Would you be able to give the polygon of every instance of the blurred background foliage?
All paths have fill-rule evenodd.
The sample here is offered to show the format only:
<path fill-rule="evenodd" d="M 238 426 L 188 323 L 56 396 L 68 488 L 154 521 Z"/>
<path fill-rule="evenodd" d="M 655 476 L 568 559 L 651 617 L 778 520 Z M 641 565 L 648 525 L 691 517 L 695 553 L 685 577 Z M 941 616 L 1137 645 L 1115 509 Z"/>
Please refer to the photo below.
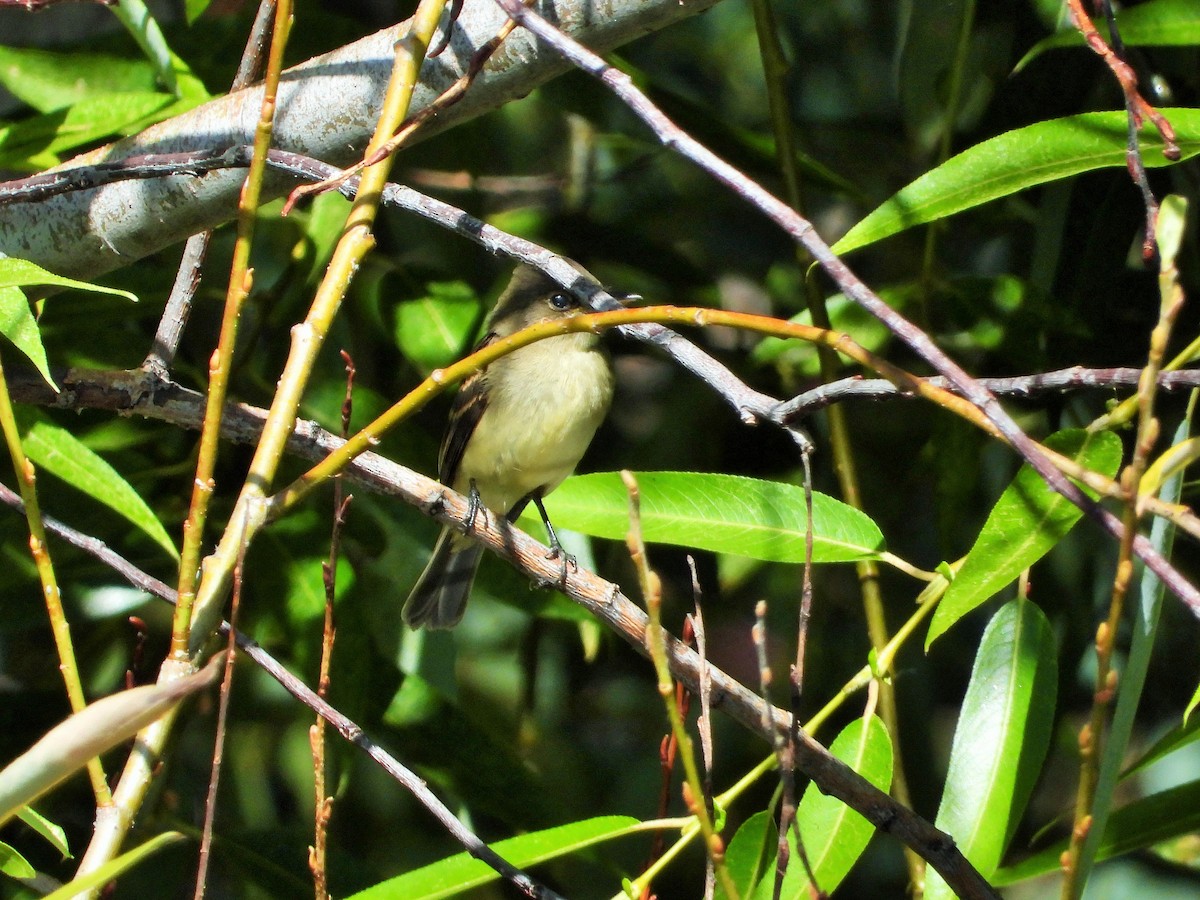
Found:
<path fill-rule="evenodd" d="M 453 634 L 408 634 L 397 614 L 437 531 L 418 511 L 354 488 L 339 580 L 332 700 L 432 784 L 485 839 L 605 813 L 654 817 L 659 793 L 658 743 L 667 725 L 648 664 L 547 591 L 534 591 L 501 561 L 486 559 L 466 621 Z M 686 162 L 660 147 L 617 101 L 584 75 L 569 74 L 494 113 L 403 151 L 393 176 L 582 261 L 604 281 L 660 304 L 713 306 L 790 316 L 803 310 L 807 263 L 776 228 Z M 1078 48 L 1045 52 L 1014 75 L 1015 62 L 1060 24 L 1060 4 L 1047 0 L 1001 4 L 785 0 L 774 5 L 801 162 L 803 209 L 828 241 L 947 155 L 1019 126 L 1081 111 L 1121 108 L 1120 91 L 1096 57 Z M 1142 203 L 1124 170 L 1107 169 L 1022 193 L 855 253 L 850 264 L 977 375 L 1020 374 L 1075 365 L 1141 365 L 1158 306 L 1155 274 L 1140 263 Z M 304 402 L 303 414 L 336 431 L 344 384 L 341 348 L 355 361 L 354 423 L 359 424 L 469 346 L 508 269 L 469 243 L 392 210 L 379 220 L 379 248 L 357 277 Z M 963 555 L 1016 466 L 1014 456 L 943 412 L 909 400 L 846 406 L 866 507 L 895 553 L 926 569 Z M 308 714 L 262 673 L 242 663 L 233 698 L 210 897 L 310 897 L 305 851 L 312 838 Z M 727 0 L 708 12 L 622 48 L 613 58 L 691 133 L 777 193 L 782 191 L 751 4 Z M 729 472 L 799 482 L 798 456 L 783 434 L 742 424 L 705 386 L 643 346 L 610 341 L 619 374 L 617 401 L 582 468 Z M 1054 742 L 1017 847 L 1073 803 L 1077 729 L 1090 704 L 1093 630 L 1111 583 L 1115 547 L 1083 525 L 1034 570 L 1031 595 L 1052 621 L 1060 665 Z M 281 220 L 277 203 L 263 208 L 254 251 L 255 282 L 239 344 L 233 391 L 240 401 L 267 405 L 288 347 L 288 328 L 303 315 L 346 206 L 328 196 Z M 309 683 L 316 681 L 331 503 L 328 491 L 266 533 L 250 552 L 241 626 Z M 450 839 L 363 755 L 334 740 L 330 883 L 339 897 L 456 851 Z M 20 516 L 1 516 L 0 759 L 11 758 L 68 712 Z M 83 553 L 54 544 L 89 697 L 152 678 L 166 647 L 170 614 Z M 918 639 L 900 655 L 896 676 L 903 756 L 918 813 L 935 815 L 954 725 L 981 630 L 1003 596 L 970 615 L 925 654 Z M 142 301 L 72 293 L 48 302 L 40 323 L 52 364 L 129 369 L 142 363 L 178 261 L 175 249 L 107 277 Z M 770 654 L 781 678 L 793 653 L 799 568 L 698 553 L 711 659 L 747 684 L 758 684 L 750 632 L 756 600 L 769 600 Z M 196 437 L 165 424 L 94 413 L 46 413 L 111 462 L 178 536 L 192 477 Z M 853 569 L 837 565 L 818 570 L 803 709 L 815 712 L 865 663 L 870 646 Z M 188 715 L 137 827 L 146 836 L 168 827 L 194 834 L 202 818 L 215 709 L 206 697 Z M 1197 624 L 1170 598 L 1136 738 L 1143 745 L 1173 724 L 1196 684 Z M 225 3 L 188 27 L 171 5 L 160 10 L 167 41 L 214 95 L 227 89 L 255 4 Z M 694 336 L 757 389 L 785 397 L 817 383 L 812 353 L 716 330 Z M 70 28 L 105 12 L 71 4 L 32 17 L 3 10 L 4 44 L 140 59 L 120 29 Z M 106 509 L 47 476 L 39 482 L 45 510 L 108 542 L 149 572 L 174 583 L 172 558 Z M 299 3 L 289 55 L 295 62 L 409 15 L 410 3 Z M 174 377 L 202 389 L 219 322 L 233 238 L 218 231 Z M 635 838 L 541 872 L 568 897 L 606 897 L 647 858 L 649 838 Z M 1142 897 L 1200 895 L 1183 844 L 1102 868 L 1094 884 L 1113 897 L 1134 877 Z M 1134 48 L 1138 71 L 1159 78 L 1165 105 L 1197 105 L 1200 76 L 1196 47 Z M 123 877 L 113 896 L 181 897 L 190 892 L 194 845 L 179 844 Z M 903 896 L 906 874 L 898 842 L 879 835 L 838 896 Z M 1091 421 L 1112 397 L 1091 392 L 1009 404 L 1034 435 Z M 446 398 L 386 439 L 380 452 L 424 472 L 434 472 Z M 81 850 L 93 825 L 86 781 L 78 777 L 39 805 Z M 650 560 L 666 581 L 666 623 L 676 632 L 694 602 L 683 549 L 652 546 Z M 763 757 L 766 746 L 718 716 L 716 784 L 726 786 Z M 579 546 L 580 560 L 628 588 L 636 582 L 623 545 L 599 541 Z M 212 520 L 221 522 L 249 459 L 245 447 L 223 449 Z M 702 868 L 693 852 L 654 885 L 658 897 L 699 897 Z M 5 834 L 40 870 L 66 877 L 74 867 L 12 825 Z M 850 309 L 839 322 L 899 364 L 921 366 Z M 893 628 L 912 612 L 913 583 L 885 572 L 884 596 Z M 837 495 L 823 416 L 815 417 L 816 488 Z M 1196 195 L 1193 163 L 1151 173 L 1156 191 Z M 1150 770 L 1130 791 L 1159 789 L 1196 764 L 1195 755 Z M 768 802 L 770 779 L 729 814 L 734 825 Z M 1195 237 L 1187 238 L 1181 263 L 1187 292 L 1195 296 Z M 855 698 L 821 739 L 862 713 Z M 1196 333 L 1195 305 L 1183 312 L 1181 343 Z M 14 98 L 3 113 L 13 123 L 34 113 Z M 1181 404 L 1165 399 L 1163 415 L 1172 428 Z M 1182 546 L 1179 564 L 1195 572 L 1194 549 Z M 144 647 L 127 617 L 146 622 Z M 5 880 L 0 895 L 26 896 Z"/>

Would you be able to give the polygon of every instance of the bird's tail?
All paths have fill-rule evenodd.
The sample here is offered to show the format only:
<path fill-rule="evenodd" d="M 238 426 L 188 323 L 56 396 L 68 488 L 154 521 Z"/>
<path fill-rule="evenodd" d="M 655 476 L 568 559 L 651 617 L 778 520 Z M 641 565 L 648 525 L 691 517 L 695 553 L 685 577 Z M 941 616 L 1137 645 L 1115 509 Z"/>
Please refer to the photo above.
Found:
<path fill-rule="evenodd" d="M 451 527 L 444 527 L 439 537 L 430 560 L 403 606 L 402 619 L 411 628 L 426 627 L 434 629 L 448 629 L 457 624 L 462 618 L 483 549 L 481 545 L 462 536 Z"/>

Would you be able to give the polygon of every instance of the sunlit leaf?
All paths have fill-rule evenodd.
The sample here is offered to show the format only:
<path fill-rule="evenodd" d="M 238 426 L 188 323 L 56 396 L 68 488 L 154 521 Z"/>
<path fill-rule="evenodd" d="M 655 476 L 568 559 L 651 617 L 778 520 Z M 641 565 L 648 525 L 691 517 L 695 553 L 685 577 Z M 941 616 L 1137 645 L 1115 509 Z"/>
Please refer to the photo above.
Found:
<path fill-rule="evenodd" d="M 140 123 L 174 102 L 171 94 L 141 92 L 100 95 L 87 98 L 65 109 L 38 115 L 0 128 L 0 164 L 21 169 L 38 168 L 37 163 L 44 159 L 118 133 L 132 123 Z"/>
<path fill-rule="evenodd" d="M 66 832 L 62 827 L 46 818 L 27 805 L 19 811 L 18 816 L 24 823 L 41 836 L 62 855 L 64 859 L 71 858 Z"/>
<path fill-rule="evenodd" d="M 641 829 L 641 823 L 633 818 L 621 816 L 606 816 L 581 821 L 496 842 L 489 846 L 516 867 L 525 868 L 582 850 L 602 842 L 636 833 Z M 500 876 L 487 865 L 464 852 L 404 875 L 375 885 L 351 896 L 348 900 L 438 900 L 497 880 Z M 616 893 L 619 887 L 615 885 L 609 893 Z"/>
<path fill-rule="evenodd" d="M 773 818 L 768 811 L 759 811 L 750 816 L 737 830 L 726 846 L 725 863 L 740 897 L 749 897 L 754 889 L 768 872 L 773 872 L 777 840 L 777 831 Z M 719 880 L 717 880 L 715 897 L 719 900 L 728 900 Z"/>
<path fill-rule="evenodd" d="M 48 360 L 35 317 L 26 296 L 18 287 L 0 287 L 0 333 L 6 338 L 31 361 L 46 383 L 58 390 L 50 372 Z"/>
<path fill-rule="evenodd" d="M 137 302 L 136 295 L 128 291 L 90 283 L 57 275 L 28 260 L 8 257 L 0 259 L 0 288 L 9 287 L 26 287 L 36 285 L 45 285 L 119 296 Z"/>
<path fill-rule="evenodd" d="M 6 843 L 0 841 L 0 873 L 13 878 L 33 878 L 37 873 L 33 866 L 17 851 Z"/>
<path fill-rule="evenodd" d="M 88 760 L 125 741 L 176 705 L 185 697 L 211 684 L 222 670 L 223 656 L 218 656 L 204 670 L 163 685 L 150 685 L 123 691 L 92 703 L 53 728 L 28 750 L 0 771 L 0 825 L 4 824 L 24 807 L 85 765 Z"/>
<path fill-rule="evenodd" d="M 797 809 L 797 822 L 816 884 L 823 892 L 830 893 L 840 884 L 864 850 L 875 832 L 875 826 L 840 800 L 822 792 L 811 783 L 805 790 Z M 891 741 L 882 722 L 873 716 L 868 719 L 855 721 L 846 726 L 830 746 L 830 752 L 876 787 L 886 792 L 891 786 L 893 756 Z M 797 854 L 794 835 L 788 835 L 792 847 L 791 860 L 784 877 L 781 897 L 791 900 L 801 900 L 810 896 L 809 881 Z M 774 873 L 773 867 L 759 883 L 753 900 L 767 900 L 773 895 Z"/>
<path fill-rule="evenodd" d="M 645 541 L 679 545 L 773 561 L 799 563 L 804 561 L 807 518 L 803 488 L 795 485 L 720 474 L 673 472 L 636 472 L 641 498 L 641 519 Z M 598 473 L 571 478 L 545 500 L 551 522 L 592 536 L 623 540 L 629 529 L 629 497 L 619 473 Z M 813 492 L 814 562 L 845 562 L 877 557 L 884 548 L 883 535 L 867 515 L 826 495 Z"/>
<path fill-rule="evenodd" d="M 172 844 L 184 839 L 184 835 L 178 832 L 165 832 L 122 854 L 94 870 L 76 879 L 45 896 L 42 900 L 68 900 L 105 885 L 149 856 Z"/>
<path fill-rule="evenodd" d="M 911 182 L 847 232 L 832 248 L 836 254 L 845 254 L 912 227 L 945 218 L 1002 197 L 1009 196 L 1027 188 L 1101 168 L 1124 168 L 1126 164 L 1126 117 L 1124 112 L 1097 112 L 1046 121 L 1009 131 L 973 146 Z M 1162 110 L 1175 127 L 1182 160 L 1200 153 L 1200 109 L 1175 108 Z M 1141 133 L 1143 162 L 1150 168 L 1171 164 L 1162 154 L 1162 141 L 1149 123 Z"/>
<path fill-rule="evenodd" d="M 173 558 L 178 558 L 178 552 L 162 523 L 141 497 L 111 465 L 84 445 L 68 430 L 50 421 L 38 418 L 23 431 L 22 442 L 26 454 L 37 467 L 51 473 L 119 514 L 153 540 Z"/>
<path fill-rule="evenodd" d="M 994 506 L 975 543 L 934 615 L 926 641 L 927 648 L 955 622 L 1016 579 L 1019 573 L 1041 558 L 1066 535 L 1083 514 L 1078 507 L 1051 490 L 1034 470 L 1025 464 Z M 1120 439 L 1109 431 L 1091 435 L 1078 429 L 1053 434 L 1044 442 L 1047 447 L 1072 458 L 1087 467 L 1111 477 L 1119 465 L 1122 451 Z"/>
<path fill-rule="evenodd" d="M 1000 608 L 983 635 L 957 725 L 936 826 L 951 835 L 965 856 L 986 877 L 997 868 L 1037 779 L 1050 740 L 1057 686 L 1057 646 L 1048 620 L 1038 607 L 1027 600 L 1015 600 Z M 939 874 L 929 872 L 925 895 L 932 900 L 955 896 Z"/>
<path fill-rule="evenodd" d="M 1116 19 L 1122 43 L 1127 46 L 1189 46 L 1200 44 L 1200 8 L 1194 0 L 1152 0 L 1144 3 L 1117 9 Z M 1050 49 L 1069 47 L 1084 47 L 1085 43 L 1081 33 L 1075 27 L 1064 27 L 1061 31 L 1038 42 L 1015 66 L 1014 72 L 1019 72 L 1034 59 Z"/>

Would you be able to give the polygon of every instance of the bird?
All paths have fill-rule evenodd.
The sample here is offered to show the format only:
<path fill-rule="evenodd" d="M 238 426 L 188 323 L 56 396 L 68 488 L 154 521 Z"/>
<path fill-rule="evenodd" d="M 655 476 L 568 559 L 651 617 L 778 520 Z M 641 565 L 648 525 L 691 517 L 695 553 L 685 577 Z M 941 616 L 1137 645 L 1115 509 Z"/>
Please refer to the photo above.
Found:
<path fill-rule="evenodd" d="M 402 608 L 402 620 L 411 628 L 449 629 L 461 620 L 484 548 L 468 536 L 480 506 L 513 522 L 532 500 L 546 525 L 553 559 L 563 552 L 541 500 L 572 474 L 610 408 L 615 382 L 609 359 L 596 333 L 588 331 L 546 337 L 497 359 L 465 379 L 455 398 L 439 454 L 439 481 L 470 499 L 466 527 L 444 524 L 429 561 Z M 592 311 L 587 303 L 531 266 L 519 264 L 488 318 L 485 336 L 476 350 L 536 323 L 565 319 Z M 610 292 L 624 303 L 641 297 Z M 594 282 L 591 274 L 574 262 L 581 275 Z M 570 557 L 563 556 L 564 574 Z"/>

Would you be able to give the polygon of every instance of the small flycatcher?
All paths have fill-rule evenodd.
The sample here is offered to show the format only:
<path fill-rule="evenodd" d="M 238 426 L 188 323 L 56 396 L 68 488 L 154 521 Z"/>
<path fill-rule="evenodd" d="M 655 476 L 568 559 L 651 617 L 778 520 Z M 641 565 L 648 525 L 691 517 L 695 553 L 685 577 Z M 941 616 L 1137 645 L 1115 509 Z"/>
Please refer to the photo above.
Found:
<path fill-rule="evenodd" d="M 439 455 L 439 481 L 513 521 L 532 499 L 548 526 L 553 555 L 562 552 L 540 501 L 573 472 L 609 408 L 613 393 L 613 376 L 608 357 L 594 333 L 580 332 L 543 339 L 501 357 L 465 380 L 456 396 Z M 455 526 L 444 525 L 430 560 L 403 607 L 402 618 L 409 627 L 450 628 L 461 619 L 484 548 Z M 481 347 L 537 323 L 566 318 L 591 311 L 585 303 L 531 267 L 519 265 L 491 314 Z"/>

